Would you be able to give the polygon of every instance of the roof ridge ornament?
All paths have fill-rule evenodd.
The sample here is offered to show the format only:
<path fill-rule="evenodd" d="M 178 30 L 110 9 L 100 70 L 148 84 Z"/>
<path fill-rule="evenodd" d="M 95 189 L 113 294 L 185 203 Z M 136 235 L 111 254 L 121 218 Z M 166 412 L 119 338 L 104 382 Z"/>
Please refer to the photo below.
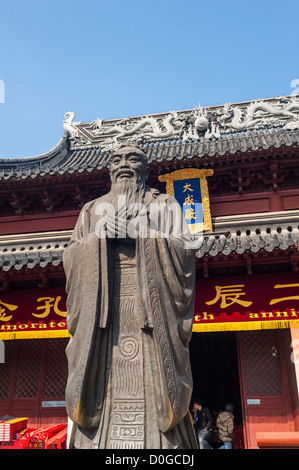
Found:
<path fill-rule="evenodd" d="M 251 131 L 263 131 L 271 129 L 299 129 L 299 95 L 286 96 L 233 104 L 229 102 L 222 105 L 201 107 L 200 103 L 197 108 L 181 111 L 170 111 L 166 113 L 154 114 L 132 117 L 127 116 L 121 119 L 106 120 L 99 118 L 87 123 L 79 122 L 74 122 L 75 114 L 72 110 L 65 113 L 64 130 L 71 140 L 71 146 L 97 143 L 103 151 L 111 151 L 124 141 L 129 143 L 148 144 L 161 143 L 172 140 L 187 141 L 195 141 L 215 139 L 219 139 L 224 136 Z"/>
<path fill-rule="evenodd" d="M 64 115 L 63 128 L 63 132 L 64 136 L 68 136 L 71 140 L 76 141 L 77 144 L 83 144 L 92 143 L 86 139 L 82 138 L 82 134 L 81 134 L 79 126 L 82 124 L 82 121 L 74 122 L 75 114 L 75 112 L 71 111 L 67 111 Z"/>

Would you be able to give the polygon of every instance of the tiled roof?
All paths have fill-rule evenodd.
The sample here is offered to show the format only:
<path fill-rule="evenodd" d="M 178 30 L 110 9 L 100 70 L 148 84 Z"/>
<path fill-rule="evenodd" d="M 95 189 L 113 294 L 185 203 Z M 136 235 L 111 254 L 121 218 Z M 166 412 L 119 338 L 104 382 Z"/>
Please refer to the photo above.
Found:
<path fill-rule="evenodd" d="M 259 150 L 275 149 L 295 146 L 299 146 L 299 95 L 281 97 L 256 101 L 193 109 L 189 110 L 113 120 L 98 119 L 88 123 L 74 122 L 74 113 L 70 112 L 65 114 L 63 137 L 57 145 L 47 153 L 36 157 L 20 159 L 0 159 L 0 180 L 35 178 L 43 176 L 88 172 L 107 168 L 110 152 L 123 141 L 136 142 L 143 146 L 150 162 L 158 162 L 199 158 L 216 158 L 225 155 L 255 152 Z"/>
<path fill-rule="evenodd" d="M 215 256 L 219 254 L 227 255 L 231 254 L 256 253 L 263 250 L 271 252 L 275 249 L 284 250 L 299 244 L 299 211 L 285 211 L 274 213 L 262 213 L 238 216 L 217 217 L 213 219 L 213 227 L 215 231 L 223 234 L 204 234 L 202 247 L 197 251 L 197 257 L 201 258 L 206 255 Z M 31 269 L 38 265 L 42 267 L 49 265 L 57 266 L 62 263 L 63 252 L 71 237 L 72 231 L 59 231 L 55 232 L 4 236 L 0 237 L 0 266 L 4 272 L 14 269 L 19 270 L 26 266 Z"/>
<path fill-rule="evenodd" d="M 2 236 L 0 238 L 0 267 L 6 272 L 13 268 L 14 269 L 19 270 L 26 266 L 31 269 L 38 265 L 42 267 L 46 267 L 49 264 L 56 266 L 62 263 L 62 257 L 64 249 L 68 245 L 72 231 L 63 231 L 61 232 L 46 232 L 38 233 Z"/>
<path fill-rule="evenodd" d="M 214 231 L 224 234 L 216 235 L 204 236 L 203 244 L 197 252 L 197 257 L 202 258 L 206 253 L 213 257 L 220 253 L 224 255 L 235 254 L 242 254 L 246 252 L 256 253 L 262 250 L 267 252 L 271 252 L 276 248 L 284 251 L 290 247 L 298 245 L 299 241 L 299 211 L 290 211 L 248 214 L 250 215 L 243 214 L 234 216 L 218 217 L 214 218 L 213 225 Z"/>

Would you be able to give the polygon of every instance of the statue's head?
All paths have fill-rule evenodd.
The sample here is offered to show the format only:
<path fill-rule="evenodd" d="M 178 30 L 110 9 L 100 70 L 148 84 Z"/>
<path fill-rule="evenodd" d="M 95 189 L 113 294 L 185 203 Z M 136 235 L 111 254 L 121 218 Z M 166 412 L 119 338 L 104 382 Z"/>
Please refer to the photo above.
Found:
<path fill-rule="evenodd" d="M 135 144 L 122 144 L 112 155 L 110 161 L 110 175 L 112 184 L 123 182 L 131 182 L 140 183 L 144 185 L 148 176 L 148 162 L 147 157 L 142 148 L 141 148 Z"/>

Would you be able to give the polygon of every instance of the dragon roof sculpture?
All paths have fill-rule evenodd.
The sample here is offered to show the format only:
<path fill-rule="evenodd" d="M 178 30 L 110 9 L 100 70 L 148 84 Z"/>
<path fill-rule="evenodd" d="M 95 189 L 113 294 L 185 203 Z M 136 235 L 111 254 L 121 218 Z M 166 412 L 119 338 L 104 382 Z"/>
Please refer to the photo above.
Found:
<path fill-rule="evenodd" d="M 105 168 L 108 164 L 109 154 L 122 142 L 136 143 L 143 146 L 150 162 L 157 162 L 206 157 L 210 158 L 242 152 L 250 152 L 264 149 L 297 146 L 299 142 L 299 94 L 260 100 L 198 108 L 186 110 L 108 120 L 99 118 L 87 123 L 75 121 L 75 113 L 71 111 L 64 114 L 63 136 L 56 146 L 45 154 L 30 158 L 10 159 L 0 159 L 0 179 L 24 179 L 30 177 L 88 171 Z"/>

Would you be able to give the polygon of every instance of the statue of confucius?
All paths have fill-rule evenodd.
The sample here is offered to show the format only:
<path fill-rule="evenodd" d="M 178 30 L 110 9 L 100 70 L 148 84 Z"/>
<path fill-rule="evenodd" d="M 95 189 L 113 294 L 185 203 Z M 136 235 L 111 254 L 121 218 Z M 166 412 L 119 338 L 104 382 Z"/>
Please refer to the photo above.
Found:
<path fill-rule="evenodd" d="M 110 166 L 111 188 L 109 193 L 86 204 L 81 211 L 70 242 L 64 253 L 64 265 L 67 281 L 67 327 L 71 336 L 67 349 L 69 371 L 66 392 L 67 413 L 72 423 L 72 429 L 69 448 L 134 449 L 187 449 L 198 448 L 189 413 L 189 405 L 193 386 L 189 355 L 189 342 L 191 338 L 194 306 L 195 254 L 186 241 L 190 236 L 179 205 L 175 199 L 147 186 L 148 162 L 144 151 L 136 145 L 124 144 L 111 157 Z M 182 229 L 180 236 L 172 233 L 178 218 Z"/>

